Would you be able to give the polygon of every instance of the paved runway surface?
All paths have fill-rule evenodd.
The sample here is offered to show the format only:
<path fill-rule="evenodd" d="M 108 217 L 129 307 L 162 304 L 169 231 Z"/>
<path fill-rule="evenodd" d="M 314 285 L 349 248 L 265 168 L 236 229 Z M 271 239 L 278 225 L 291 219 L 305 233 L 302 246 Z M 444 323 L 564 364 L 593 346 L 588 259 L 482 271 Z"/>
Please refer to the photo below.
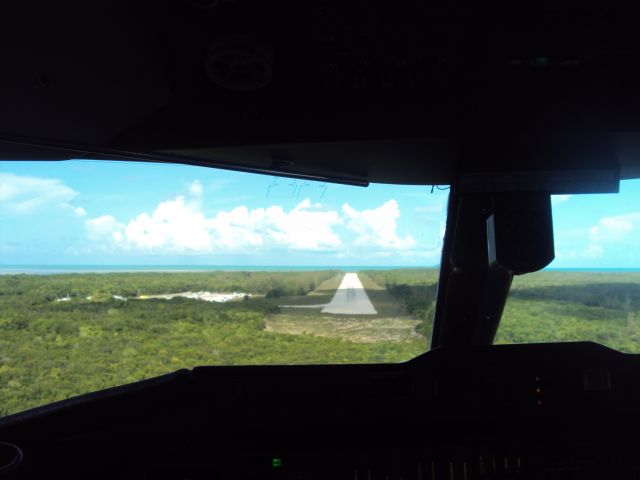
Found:
<path fill-rule="evenodd" d="M 370 300 L 357 274 L 355 273 L 346 273 L 342 280 L 340 285 L 330 303 L 326 304 L 322 309 L 322 313 L 343 314 L 354 315 L 377 314 L 377 312 Z"/>

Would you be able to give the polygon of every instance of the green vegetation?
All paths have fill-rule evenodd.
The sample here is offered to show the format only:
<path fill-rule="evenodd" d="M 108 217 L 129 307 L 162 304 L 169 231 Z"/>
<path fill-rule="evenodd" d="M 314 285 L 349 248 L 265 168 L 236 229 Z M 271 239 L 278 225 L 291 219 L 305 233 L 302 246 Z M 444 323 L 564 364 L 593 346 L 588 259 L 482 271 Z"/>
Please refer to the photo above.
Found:
<path fill-rule="evenodd" d="M 147 294 L 163 294 L 189 291 L 246 292 L 274 297 L 289 295 L 302 295 L 316 288 L 320 283 L 337 275 L 338 271 L 294 272 L 236 272 L 217 271 L 215 272 L 176 272 L 167 273 L 147 272 L 125 273 L 36 275 L 7 275 L 0 277 L 0 295 L 15 296 L 28 295 L 29 301 L 40 302 L 69 296 L 72 299 L 80 299 L 92 296 L 93 300 L 111 298 L 112 294 L 126 297 L 134 297 Z"/>
<path fill-rule="evenodd" d="M 305 272 L 110 273 L 106 274 L 0 275 L 0 416 L 87 392 L 200 365 L 361 363 L 405 361 L 425 351 L 431 331 L 438 271 L 433 268 L 359 272 L 359 276 L 378 314 L 357 316 L 322 314 L 320 308 L 280 308 L 279 305 L 322 305 L 330 301 L 343 275 L 338 271 Z M 495 343 L 519 343 L 594 340 L 622 351 L 640 353 L 640 273 L 557 272 L 547 271 L 516 278 Z M 178 297 L 171 300 L 146 297 L 151 295 L 187 292 L 240 292 L 252 295 L 222 304 Z"/>
<path fill-rule="evenodd" d="M 284 333 L 266 328 L 267 323 L 280 315 L 278 305 L 297 300 L 322 304 L 322 298 L 330 299 L 341 278 L 338 272 L 313 272 L 120 273 L 116 274 L 16 275 L 0 276 L 0 416 L 87 392 L 130 382 L 197 365 L 363 363 L 372 362 L 398 362 L 410 359 L 425 350 L 425 343 L 405 325 L 407 339 L 395 334 L 367 341 L 347 335 L 325 336 L 316 331 Z M 249 299 L 224 303 L 212 303 L 191 299 L 143 299 L 145 295 L 187 291 L 244 292 L 253 294 Z M 304 322 L 307 316 L 303 315 L 297 321 Z M 128 299 L 119 301 L 114 295 Z"/>
<path fill-rule="evenodd" d="M 429 340 L 432 329 L 435 310 L 436 290 L 439 270 L 431 268 L 429 269 L 410 269 L 378 271 L 367 271 L 363 273 L 373 281 L 385 286 L 386 292 L 402 302 L 408 314 L 417 319 L 416 332 Z"/>
<path fill-rule="evenodd" d="M 412 268 L 408 269 L 378 270 L 371 270 L 363 272 L 379 285 L 390 285 L 388 284 L 415 286 L 435 285 L 438 281 L 439 269 L 433 268 Z"/>
<path fill-rule="evenodd" d="M 574 272 L 544 271 L 515 278 L 496 338 L 495 343 L 528 343 L 588 340 L 594 341 L 624 352 L 640 353 L 640 272 Z"/>
<path fill-rule="evenodd" d="M 570 341 L 594 341 L 624 352 L 640 353 L 640 272 L 544 271 L 514 278 L 510 296 L 505 308 L 495 343 L 536 343 Z M 429 338 L 435 307 L 437 269 L 409 269 L 407 270 L 367 271 L 367 276 L 385 286 L 389 293 L 403 302 L 408 313 L 420 321 L 416 328 L 418 333 Z"/>

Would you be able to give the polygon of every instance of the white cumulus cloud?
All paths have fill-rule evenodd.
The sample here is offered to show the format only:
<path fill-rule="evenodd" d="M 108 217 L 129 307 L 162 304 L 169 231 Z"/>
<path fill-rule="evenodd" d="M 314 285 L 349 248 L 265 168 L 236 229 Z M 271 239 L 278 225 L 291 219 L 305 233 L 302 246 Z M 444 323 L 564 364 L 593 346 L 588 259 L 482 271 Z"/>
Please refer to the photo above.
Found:
<path fill-rule="evenodd" d="M 239 206 L 227 211 L 220 211 L 211 217 L 205 216 L 197 204 L 185 201 L 183 195 L 161 203 L 151 213 L 143 212 L 127 223 L 118 222 L 113 216 L 106 215 L 85 221 L 89 239 L 109 240 L 115 246 L 154 253 L 191 253 L 240 252 L 254 251 L 263 247 L 318 251 L 337 249 L 341 242 L 333 228 L 342 222 L 336 212 L 323 210 L 320 204 L 313 205 L 306 199 L 288 211 L 279 206 L 249 210 L 246 206 Z"/>
<path fill-rule="evenodd" d="M 588 235 L 595 241 L 602 242 L 614 242 L 622 239 L 635 229 L 640 220 L 640 212 L 601 218 L 596 225 L 591 228 Z"/>
<path fill-rule="evenodd" d="M 212 203 L 204 199 L 206 189 L 200 181 L 196 180 L 185 185 L 185 194 L 159 203 L 151 210 L 139 212 L 128 220 L 119 219 L 109 214 L 84 220 L 87 238 L 98 243 L 92 247 L 150 254 L 245 254 L 279 252 L 319 252 L 370 256 L 389 255 L 394 252 L 409 256 L 417 244 L 413 236 L 399 236 L 397 222 L 401 215 L 398 203 L 392 199 L 373 209 L 357 210 L 345 202 L 341 210 L 332 209 L 306 198 L 290 208 L 274 205 L 251 209 L 244 204 L 206 214 L 204 209 Z"/>
<path fill-rule="evenodd" d="M 190 194 L 194 196 L 201 196 L 203 192 L 203 187 L 200 181 L 199 180 L 195 180 L 188 185 L 189 191 Z"/>
<path fill-rule="evenodd" d="M 559 194 L 561 195 L 551 195 L 551 200 L 552 206 L 555 206 L 566 201 L 571 198 L 571 195 L 563 194 Z"/>
<path fill-rule="evenodd" d="M 203 214 L 186 204 L 184 197 L 180 196 L 174 200 L 166 201 L 159 204 L 151 214 L 142 213 L 127 224 L 124 230 L 125 239 L 133 246 L 144 250 L 165 249 L 172 251 L 191 250 L 209 251 L 209 237 L 207 229 L 207 222 Z"/>
<path fill-rule="evenodd" d="M 0 204 L 4 211 L 16 214 L 29 214 L 46 207 L 68 207 L 70 201 L 77 197 L 78 193 L 58 179 L 16 175 L 11 173 L 0 173 Z"/>
<path fill-rule="evenodd" d="M 374 209 L 370 209 L 359 211 L 355 209 L 345 202 L 342 208 L 343 212 L 346 217 L 346 227 L 357 234 L 354 244 L 380 247 L 392 249 L 402 249 L 414 247 L 416 243 L 415 239 L 411 236 L 400 237 L 397 232 L 397 221 L 400 216 L 400 212 L 397 201 L 393 199 Z"/>
<path fill-rule="evenodd" d="M 633 233 L 636 232 L 640 223 L 640 212 L 604 217 L 582 234 L 588 241 L 587 245 L 582 248 L 572 249 L 567 251 L 557 250 L 557 257 L 561 259 L 567 259 L 584 258 L 591 259 L 604 257 L 607 248 L 620 248 L 633 241 Z"/>
<path fill-rule="evenodd" d="M 73 210 L 76 216 L 81 217 L 82 217 L 86 216 L 87 212 L 86 211 L 83 207 L 74 207 Z"/>
<path fill-rule="evenodd" d="M 91 219 L 85 220 L 85 227 L 87 232 L 87 236 L 90 240 L 99 241 L 108 241 L 122 239 L 122 232 L 124 225 L 120 223 L 111 215 L 104 215 Z"/>
<path fill-rule="evenodd" d="M 334 230 L 335 226 L 341 224 L 342 220 L 336 211 L 323 211 L 320 203 L 312 205 L 309 199 L 305 199 L 289 212 L 285 212 L 282 207 L 274 206 L 267 209 L 265 213 L 269 234 L 277 243 L 284 244 L 296 249 L 307 250 L 330 250 L 341 246 L 341 239 Z"/>

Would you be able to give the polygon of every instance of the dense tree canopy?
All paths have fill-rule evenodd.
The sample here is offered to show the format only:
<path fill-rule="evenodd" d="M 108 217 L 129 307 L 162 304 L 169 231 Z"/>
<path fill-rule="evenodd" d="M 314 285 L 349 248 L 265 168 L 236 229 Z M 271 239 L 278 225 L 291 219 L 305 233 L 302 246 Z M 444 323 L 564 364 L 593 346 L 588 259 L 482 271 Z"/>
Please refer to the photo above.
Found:
<path fill-rule="evenodd" d="M 395 340 L 383 335 L 366 341 L 353 341 L 358 336 L 314 335 L 301 322 L 329 322 L 316 313 L 300 317 L 280 314 L 279 304 L 311 304 L 326 301 L 339 284 L 339 272 L 254 272 L 130 273 L 39 275 L 0 275 L 0 416 L 91 391 L 130 382 L 197 365 L 294 364 L 397 362 L 407 360 L 425 351 L 431 333 L 438 271 L 429 268 L 361 272 L 362 281 L 383 317 L 413 316 L 418 334 Z M 519 343 L 590 340 L 627 352 L 640 353 L 640 273 L 548 272 L 516 277 L 495 343 Z M 240 292 L 252 295 L 223 304 L 183 298 L 149 299 L 144 296 L 187 291 Z M 271 331 L 264 327 L 269 319 L 277 317 L 302 324 L 293 334 Z M 344 320 L 336 316 L 327 325 Z"/>

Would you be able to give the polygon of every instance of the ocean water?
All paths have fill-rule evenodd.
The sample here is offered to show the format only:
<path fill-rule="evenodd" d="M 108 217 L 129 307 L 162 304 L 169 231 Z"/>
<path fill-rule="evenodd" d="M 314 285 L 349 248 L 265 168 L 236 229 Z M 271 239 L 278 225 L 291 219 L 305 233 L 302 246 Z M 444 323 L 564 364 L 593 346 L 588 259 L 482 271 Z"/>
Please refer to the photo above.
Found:
<path fill-rule="evenodd" d="M 393 266 L 269 266 L 233 265 L 0 265 L 0 275 L 15 274 L 37 274 L 41 275 L 69 273 L 106 273 L 129 272 L 190 272 L 223 271 L 271 271 L 275 272 L 337 270 L 355 272 L 363 270 L 380 270 L 428 268 L 436 268 L 432 266 L 418 267 Z"/>
<path fill-rule="evenodd" d="M 130 272 L 195 272 L 218 271 L 274 271 L 272 272 L 339 270 L 347 272 L 356 272 L 366 270 L 422 269 L 427 268 L 439 268 L 435 266 L 351 266 L 347 265 L 331 266 L 316 266 L 312 265 L 296 266 L 270 265 L 266 266 L 246 265 L 37 265 L 0 265 L 0 275 L 17 274 L 36 274 L 40 275 L 70 273 L 107 273 Z M 544 271 L 573 272 L 640 272 L 640 268 L 549 268 Z"/>

